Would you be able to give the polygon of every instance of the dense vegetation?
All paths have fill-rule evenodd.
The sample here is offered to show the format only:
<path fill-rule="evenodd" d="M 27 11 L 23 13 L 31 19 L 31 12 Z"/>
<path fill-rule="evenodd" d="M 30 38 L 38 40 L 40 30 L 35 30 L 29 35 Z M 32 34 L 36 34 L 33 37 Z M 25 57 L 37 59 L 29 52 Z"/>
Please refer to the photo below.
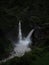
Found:
<path fill-rule="evenodd" d="M 13 46 L 11 40 L 10 39 L 14 40 L 14 42 L 17 38 L 18 32 L 18 25 L 19 19 L 22 23 L 22 30 L 24 31 L 21 31 L 25 34 L 22 34 L 26 36 L 27 34 L 30 30 L 30 29 L 34 28 L 35 30 L 32 36 L 32 41 L 33 39 L 32 43 L 33 42 L 31 46 L 32 50 L 31 52 L 27 53 L 22 57 L 20 58 L 16 57 L 10 60 L 5 63 L 2 63 L 2 65 L 12 65 L 10 64 L 17 65 L 21 65 L 19 64 L 24 65 L 49 65 L 49 1 L 45 0 L 0 0 L 0 60 L 4 58 L 9 56 L 11 50 L 12 51 L 13 50 Z"/>

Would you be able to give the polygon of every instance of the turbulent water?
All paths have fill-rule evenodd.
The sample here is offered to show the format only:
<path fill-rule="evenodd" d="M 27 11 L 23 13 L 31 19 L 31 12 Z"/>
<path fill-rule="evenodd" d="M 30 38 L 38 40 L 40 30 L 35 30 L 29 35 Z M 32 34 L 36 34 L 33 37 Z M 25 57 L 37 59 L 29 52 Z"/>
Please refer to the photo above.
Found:
<path fill-rule="evenodd" d="M 2 62 L 6 62 L 6 61 L 11 59 L 15 57 L 16 56 L 20 57 L 24 55 L 26 51 L 27 52 L 31 50 L 29 47 L 30 42 L 31 44 L 31 36 L 34 30 L 33 28 L 26 37 L 25 39 L 23 38 L 22 37 L 21 27 L 21 23 L 19 21 L 19 32 L 18 36 L 19 38 L 18 42 L 13 45 L 15 45 L 14 50 L 15 53 L 12 53 L 11 51 L 11 56 L 9 56 L 9 57 L 5 59 L 0 61 L 0 64 Z"/>

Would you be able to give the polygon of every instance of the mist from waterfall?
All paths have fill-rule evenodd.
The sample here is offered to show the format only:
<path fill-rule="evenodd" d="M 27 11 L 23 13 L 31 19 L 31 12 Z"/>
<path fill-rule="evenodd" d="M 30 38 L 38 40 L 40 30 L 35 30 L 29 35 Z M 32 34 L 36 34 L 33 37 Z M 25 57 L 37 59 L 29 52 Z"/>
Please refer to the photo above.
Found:
<path fill-rule="evenodd" d="M 33 28 L 26 37 L 26 38 L 23 37 L 22 39 L 22 37 L 21 24 L 21 22 L 19 22 L 19 29 L 18 38 L 18 42 L 12 44 L 16 45 L 15 46 L 14 48 L 14 52 L 15 53 L 11 52 L 11 56 L 9 56 L 9 57 L 5 59 L 0 61 L 0 64 L 2 62 L 6 62 L 6 61 L 11 59 L 15 57 L 16 56 L 20 57 L 24 55 L 26 51 L 27 52 L 31 50 L 31 48 L 29 48 L 29 43 L 30 45 L 32 41 L 31 40 L 31 36 L 34 30 Z"/>

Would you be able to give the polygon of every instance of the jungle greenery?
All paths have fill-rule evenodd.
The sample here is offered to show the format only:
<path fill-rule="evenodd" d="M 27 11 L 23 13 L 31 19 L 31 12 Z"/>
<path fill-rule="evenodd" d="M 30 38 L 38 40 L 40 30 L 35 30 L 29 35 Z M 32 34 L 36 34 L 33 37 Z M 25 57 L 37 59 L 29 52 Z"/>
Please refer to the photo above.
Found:
<path fill-rule="evenodd" d="M 25 55 L 24 56 L 19 58 L 20 57 L 16 57 L 10 60 L 5 63 L 1 63 L 0 65 L 12 65 L 10 64 L 17 65 L 49 65 L 49 1 L 47 0 L 0 0 L 0 60 L 9 56 L 10 52 L 13 50 L 13 46 L 11 40 L 9 39 L 10 37 L 14 38 L 14 41 L 16 36 L 17 38 L 18 25 L 19 19 L 21 21 L 23 25 L 22 24 L 22 29 L 23 31 L 22 32 L 26 33 L 25 36 L 29 31 L 30 29 L 34 28 L 35 30 L 32 36 L 32 38 L 33 42 L 31 46 L 30 46 L 32 50 L 31 52 L 25 53 Z M 9 36 L 8 34 L 9 32 Z"/>

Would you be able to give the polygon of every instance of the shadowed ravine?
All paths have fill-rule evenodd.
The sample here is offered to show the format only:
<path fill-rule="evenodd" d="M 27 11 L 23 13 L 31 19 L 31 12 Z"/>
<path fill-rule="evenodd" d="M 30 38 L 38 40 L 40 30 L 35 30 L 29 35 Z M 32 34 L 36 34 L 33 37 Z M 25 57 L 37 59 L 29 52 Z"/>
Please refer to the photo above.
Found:
<path fill-rule="evenodd" d="M 16 53 L 11 52 L 11 56 L 9 56 L 9 57 L 5 59 L 0 61 L 0 64 L 2 62 L 6 62 L 6 61 L 11 59 L 15 57 L 16 56 L 20 57 L 24 55 L 26 51 L 27 52 L 31 50 L 29 47 L 29 43 L 30 45 L 32 41 L 31 40 L 31 36 L 34 30 L 33 28 L 26 37 L 24 40 L 24 37 L 22 38 L 21 25 L 20 21 L 19 24 L 19 32 L 18 36 L 19 38 L 18 42 L 15 43 L 14 52 Z"/>

